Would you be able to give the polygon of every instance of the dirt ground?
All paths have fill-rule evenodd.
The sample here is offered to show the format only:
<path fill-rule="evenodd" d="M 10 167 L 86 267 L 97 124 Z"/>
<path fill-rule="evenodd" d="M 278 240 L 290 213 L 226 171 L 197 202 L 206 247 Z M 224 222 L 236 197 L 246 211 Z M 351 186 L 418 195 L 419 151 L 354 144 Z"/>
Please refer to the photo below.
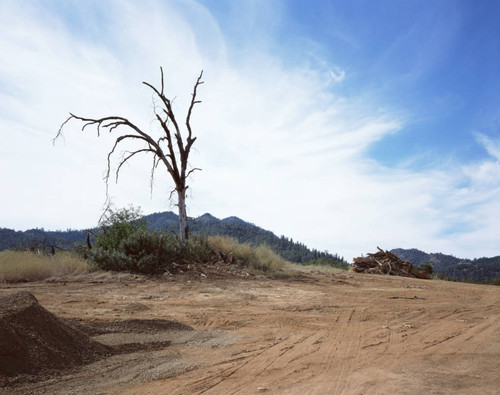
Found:
<path fill-rule="evenodd" d="M 0 284 L 0 296 L 22 290 L 30 291 L 45 308 L 57 316 L 76 321 L 89 331 L 93 339 L 110 346 L 128 347 L 129 351 L 48 377 L 26 379 L 16 386 L 0 389 L 0 393 L 121 394 L 251 394 L 255 393 L 286 394 L 500 394 L 500 291 L 499 287 L 346 272 L 310 271 L 288 281 L 260 278 L 187 276 L 157 279 L 121 274 L 95 273 L 53 281 L 18 284 Z M 158 323 L 161 319 L 186 324 L 164 329 Z"/>

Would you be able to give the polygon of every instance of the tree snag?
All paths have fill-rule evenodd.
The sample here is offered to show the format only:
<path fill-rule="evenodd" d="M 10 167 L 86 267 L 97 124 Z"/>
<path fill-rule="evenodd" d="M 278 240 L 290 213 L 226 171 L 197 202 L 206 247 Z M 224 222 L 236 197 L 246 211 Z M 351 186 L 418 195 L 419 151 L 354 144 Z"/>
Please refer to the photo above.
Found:
<path fill-rule="evenodd" d="M 173 193 L 177 191 L 177 204 L 179 212 L 179 236 L 182 244 L 188 239 L 188 228 L 186 206 L 186 192 L 188 188 L 186 181 L 193 171 L 201 170 L 197 168 L 188 169 L 188 160 L 191 149 L 197 138 L 192 136 L 191 119 L 192 111 L 195 105 L 202 102 L 196 99 L 198 87 L 203 83 L 202 79 L 203 72 L 202 70 L 194 85 L 190 104 L 187 113 L 185 121 L 187 136 L 183 138 L 180 127 L 172 108 L 172 101 L 164 94 L 164 77 L 163 70 L 160 66 L 161 76 L 161 90 L 146 82 L 142 83 L 153 90 L 154 94 L 160 101 L 161 112 L 157 111 L 156 104 L 154 108 L 155 118 L 161 126 L 163 134 L 158 139 L 154 139 L 150 134 L 145 132 L 126 118 L 118 116 L 109 116 L 97 119 L 82 117 L 72 114 L 61 124 L 53 143 L 63 134 L 63 129 L 68 122 L 73 119 L 83 122 L 82 131 L 89 126 L 96 126 L 98 138 L 102 130 L 118 134 L 114 144 L 107 156 L 107 169 L 105 177 L 106 187 L 106 196 L 108 196 L 109 179 L 111 170 L 111 157 L 120 143 L 131 140 L 143 143 L 141 147 L 134 151 L 126 151 L 122 156 L 115 172 L 115 178 L 117 183 L 121 167 L 131 158 L 140 153 L 151 153 L 153 157 L 150 179 L 151 188 L 153 188 L 154 173 L 159 164 L 163 163 L 175 184 L 175 188 L 171 191 L 170 198 L 172 198 Z"/>

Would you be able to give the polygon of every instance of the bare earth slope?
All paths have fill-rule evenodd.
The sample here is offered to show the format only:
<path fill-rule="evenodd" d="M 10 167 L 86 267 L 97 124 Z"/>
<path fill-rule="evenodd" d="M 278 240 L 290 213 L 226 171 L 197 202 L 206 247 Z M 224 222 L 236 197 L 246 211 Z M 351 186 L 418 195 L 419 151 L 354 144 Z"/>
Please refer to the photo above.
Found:
<path fill-rule="evenodd" d="M 222 394 L 234 393 L 349 394 L 408 393 L 499 394 L 500 383 L 500 291 L 498 287 L 342 272 L 309 272 L 294 280 L 224 278 L 186 277 L 153 280 L 127 275 L 95 274 L 70 278 L 63 282 L 0 285 L 0 297 L 22 290 L 30 291 L 45 308 L 59 317 L 78 321 L 96 341 L 112 347 L 120 346 L 130 350 L 37 382 L 3 388 L 7 393 L 39 393 L 184 394 L 199 393 Z M 149 328 L 153 320 L 169 320 L 187 325 L 195 330 Z M 138 347 L 148 343 L 163 344 L 163 347 Z M 121 326 L 116 322 L 134 319 Z"/>

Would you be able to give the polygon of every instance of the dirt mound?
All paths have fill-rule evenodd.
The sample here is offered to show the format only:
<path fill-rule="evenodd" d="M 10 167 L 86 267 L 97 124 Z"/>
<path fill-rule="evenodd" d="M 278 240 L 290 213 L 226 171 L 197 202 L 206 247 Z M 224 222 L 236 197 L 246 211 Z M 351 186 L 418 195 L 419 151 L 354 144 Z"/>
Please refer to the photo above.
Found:
<path fill-rule="evenodd" d="M 425 271 L 417 269 L 409 262 L 401 260 L 395 255 L 388 251 L 384 251 L 377 246 L 378 252 L 376 253 L 370 253 L 365 257 L 354 258 L 353 271 L 363 273 L 386 274 L 407 277 L 412 277 L 424 279 L 429 279 L 429 274 Z"/>
<path fill-rule="evenodd" d="M 41 306 L 33 295 L 26 291 L 21 291 L 15 294 L 0 297 L 0 376 L 11 377 L 21 374 L 37 375 L 89 363 L 110 354 L 111 348 L 92 340 L 89 336 L 73 326 L 67 321 L 61 320 Z"/>

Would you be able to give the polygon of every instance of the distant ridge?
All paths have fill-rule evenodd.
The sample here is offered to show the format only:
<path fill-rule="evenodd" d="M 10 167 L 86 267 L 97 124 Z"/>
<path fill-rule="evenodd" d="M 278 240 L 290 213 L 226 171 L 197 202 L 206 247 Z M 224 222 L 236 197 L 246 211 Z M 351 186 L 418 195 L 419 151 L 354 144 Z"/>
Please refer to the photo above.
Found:
<path fill-rule="evenodd" d="M 239 218 L 234 216 L 230 216 L 230 217 L 225 218 L 220 221 L 223 223 L 235 223 L 244 224 L 253 225 L 253 224 L 246 222 Z"/>
<path fill-rule="evenodd" d="M 215 217 L 208 213 L 206 213 L 195 219 L 199 222 L 205 224 L 214 224 L 219 222 L 219 220 Z M 192 223 L 192 220 L 191 221 Z"/>
<path fill-rule="evenodd" d="M 455 279 L 464 280 L 470 280 L 475 282 L 479 282 L 496 279 L 500 279 L 500 256 L 489 258 L 467 259 L 463 259 L 441 253 L 427 253 L 417 249 L 404 249 L 398 248 L 390 251 L 401 259 L 407 260 L 417 266 L 426 263 L 430 263 L 433 267 L 436 273 Z"/>
<path fill-rule="evenodd" d="M 269 245 L 272 249 L 284 258 L 292 262 L 303 263 L 313 260 L 320 259 L 331 259 L 339 263 L 346 264 L 345 260 L 337 255 L 319 251 L 314 249 L 310 249 L 302 243 L 296 242 L 284 236 L 277 237 L 273 232 L 261 228 L 251 223 L 245 221 L 235 216 L 228 217 L 221 220 L 208 213 L 206 213 L 196 218 L 188 218 L 189 231 L 196 234 L 215 235 L 232 237 L 242 243 L 246 243 L 254 245 L 265 244 Z M 172 212 L 162 212 L 150 214 L 143 217 L 150 228 L 166 231 L 178 232 L 178 218 L 176 214 Z"/>
<path fill-rule="evenodd" d="M 189 231 L 195 234 L 229 236 L 234 238 L 240 242 L 254 245 L 267 244 L 277 253 L 284 258 L 292 262 L 303 263 L 318 259 L 329 259 L 341 264 L 348 264 L 338 255 L 319 251 L 315 249 L 310 249 L 302 243 L 294 241 L 284 236 L 278 237 L 272 232 L 245 221 L 235 216 L 231 216 L 220 220 L 208 212 L 196 218 L 188 218 Z M 45 241 L 46 245 L 54 245 L 66 249 L 72 248 L 77 243 L 83 243 L 88 233 L 84 230 L 50 231 L 42 229 L 34 229 L 23 232 L 4 228 L 0 228 L 0 250 L 16 248 L 27 248 L 41 245 Z M 170 211 L 149 214 L 143 217 L 150 229 L 157 229 L 162 231 L 178 233 L 178 216 Z"/>

